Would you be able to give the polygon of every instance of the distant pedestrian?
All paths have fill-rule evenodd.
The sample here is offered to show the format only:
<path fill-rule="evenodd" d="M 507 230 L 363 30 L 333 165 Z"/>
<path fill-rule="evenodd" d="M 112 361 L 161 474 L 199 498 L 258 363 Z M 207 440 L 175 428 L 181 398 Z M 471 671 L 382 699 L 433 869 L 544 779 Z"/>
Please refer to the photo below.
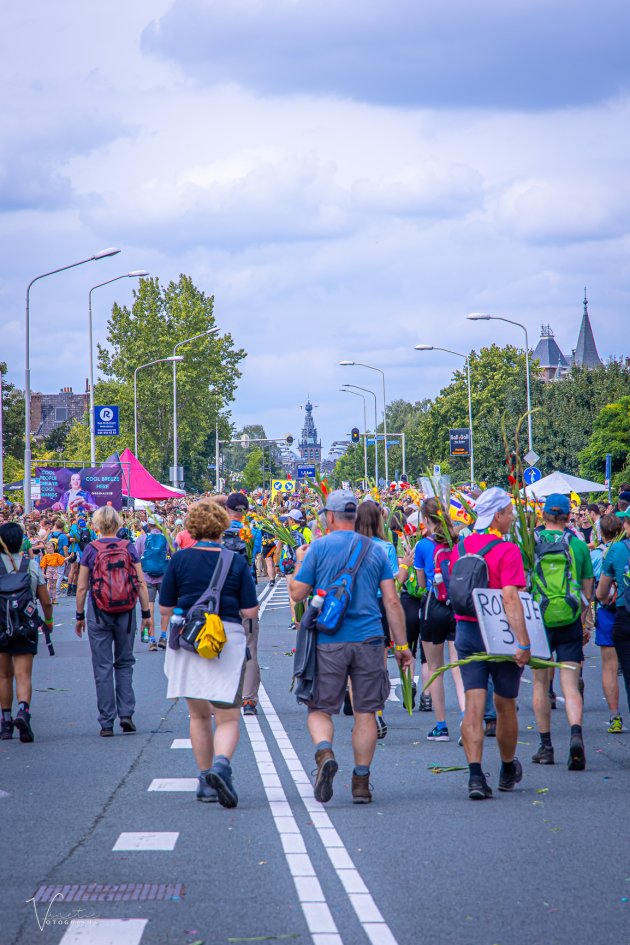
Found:
<path fill-rule="evenodd" d="M 135 542 L 136 551 L 140 556 L 143 575 L 148 590 L 151 621 L 155 627 L 154 611 L 156 597 L 159 595 L 163 577 L 167 567 L 169 554 L 169 548 L 167 539 L 162 531 L 163 517 L 155 512 L 151 517 L 149 533 L 142 531 Z M 166 648 L 166 633 L 160 634 L 159 641 L 145 629 L 142 633 L 141 638 L 143 643 L 149 643 L 148 650 L 153 651 Z"/>

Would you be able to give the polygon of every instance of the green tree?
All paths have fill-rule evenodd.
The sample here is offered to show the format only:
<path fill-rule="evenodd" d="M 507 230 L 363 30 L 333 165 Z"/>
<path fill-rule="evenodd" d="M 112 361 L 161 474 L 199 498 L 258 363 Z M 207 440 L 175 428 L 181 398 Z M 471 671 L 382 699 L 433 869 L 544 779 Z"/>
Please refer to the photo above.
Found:
<path fill-rule="evenodd" d="M 605 472 L 606 455 L 611 454 L 613 476 L 620 473 L 619 480 L 627 479 L 630 472 L 629 452 L 630 446 L 630 394 L 603 407 L 596 418 L 591 436 L 587 446 L 579 454 L 580 469 L 583 475 L 594 480 L 602 480 Z"/>
<path fill-rule="evenodd" d="M 263 451 L 259 448 L 255 448 L 250 451 L 247 462 L 242 472 L 242 484 L 247 491 L 251 491 L 261 486 L 263 479 Z"/>

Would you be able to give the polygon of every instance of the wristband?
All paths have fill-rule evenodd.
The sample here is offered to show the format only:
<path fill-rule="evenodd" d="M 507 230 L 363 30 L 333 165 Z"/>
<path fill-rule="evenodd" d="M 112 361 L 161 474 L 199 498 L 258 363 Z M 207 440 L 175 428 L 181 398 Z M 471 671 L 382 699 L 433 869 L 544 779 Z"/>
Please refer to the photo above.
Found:
<path fill-rule="evenodd" d="M 44 624 L 48 627 L 52 627 L 54 624 L 53 618 L 52 617 L 48 619 L 44 618 Z"/>
<path fill-rule="evenodd" d="M 81 612 L 82 613 L 76 612 L 75 615 L 75 619 L 78 621 L 84 621 L 85 619 L 85 611 Z"/>
<path fill-rule="evenodd" d="M 401 563 L 399 566 L 399 568 L 403 568 L 409 571 L 409 565 L 408 565 Z"/>
<path fill-rule="evenodd" d="M 150 610 L 146 610 L 146 611 L 141 609 L 141 618 L 144 619 L 150 619 L 151 615 Z"/>
<path fill-rule="evenodd" d="M 518 644 L 517 647 L 519 649 L 526 651 L 531 649 L 531 644 L 525 645 Z"/>
<path fill-rule="evenodd" d="M 395 645 L 395 650 L 396 652 L 400 652 L 405 651 L 409 649 L 409 645 L 406 643 L 402 645 Z"/>

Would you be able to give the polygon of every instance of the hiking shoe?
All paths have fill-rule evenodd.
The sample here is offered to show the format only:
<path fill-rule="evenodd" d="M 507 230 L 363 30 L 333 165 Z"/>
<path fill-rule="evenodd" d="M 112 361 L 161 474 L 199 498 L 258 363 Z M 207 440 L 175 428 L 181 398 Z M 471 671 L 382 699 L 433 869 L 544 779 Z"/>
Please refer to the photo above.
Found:
<path fill-rule="evenodd" d="M 13 719 L 7 721 L 7 720 L 2 719 L 0 723 L 0 740 L 8 740 L 12 739 L 13 732 L 15 725 Z"/>
<path fill-rule="evenodd" d="M 251 700 L 243 701 L 243 716 L 257 716 L 257 707 L 255 703 Z"/>
<path fill-rule="evenodd" d="M 568 763 L 568 770 L 573 771 L 584 770 L 586 765 L 584 746 L 582 735 L 572 735 L 570 742 L 570 749 Z"/>
<path fill-rule="evenodd" d="M 203 772 L 199 774 L 198 785 L 196 791 L 197 800 L 206 803 L 218 803 L 218 795 L 216 790 L 207 783 L 206 776 L 208 772 Z"/>
<path fill-rule="evenodd" d="M 607 730 L 609 734 L 619 734 L 623 732 L 623 726 L 622 719 L 620 715 L 611 716 L 609 726 Z"/>
<path fill-rule="evenodd" d="M 224 807 L 229 808 L 235 808 L 238 803 L 238 798 L 232 782 L 232 773 L 231 766 L 221 765 L 213 765 L 205 774 L 206 783 L 217 792 L 217 797 L 219 804 Z"/>
<path fill-rule="evenodd" d="M 155 638 L 150 638 L 149 641 L 148 651 L 151 652 L 157 652 L 158 650 L 158 646 L 156 641 Z"/>
<path fill-rule="evenodd" d="M 500 774 L 498 787 L 499 791 L 506 792 L 511 792 L 518 783 L 522 780 L 523 774 L 522 766 L 518 759 L 515 757 L 513 763 L 514 769 L 512 773 L 505 773 L 503 764 L 502 763 Z"/>
<path fill-rule="evenodd" d="M 113 737 L 114 733 L 113 727 L 106 726 L 101 728 L 99 733 L 100 737 Z"/>
<path fill-rule="evenodd" d="M 493 797 L 493 793 L 491 788 L 488 784 L 484 775 L 476 775 L 469 778 L 468 791 L 470 800 L 476 800 L 489 799 Z"/>
<path fill-rule="evenodd" d="M 354 716 L 353 708 L 350 696 L 350 693 L 348 689 L 346 689 L 344 697 L 343 710 L 343 714 L 347 716 Z"/>
<path fill-rule="evenodd" d="M 158 641 L 158 648 L 161 649 L 166 649 L 167 645 L 167 637 L 166 633 L 161 633 L 161 634 Z"/>
<path fill-rule="evenodd" d="M 333 797 L 333 780 L 338 770 L 338 766 L 332 749 L 322 749 L 315 752 L 315 759 L 317 767 L 314 789 L 314 799 L 321 803 L 326 803 Z"/>
<path fill-rule="evenodd" d="M 557 707 L 557 698 L 556 693 L 552 690 L 550 690 L 549 693 L 550 708 L 554 711 Z"/>
<path fill-rule="evenodd" d="M 32 743 L 34 740 L 34 734 L 31 727 L 31 716 L 30 712 L 24 709 L 20 709 L 17 714 L 14 720 L 14 725 L 19 733 L 20 742 L 27 743 Z"/>
<path fill-rule="evenodd" d="M 376 714 L 375 719 L 376 719 L 377 735 L 378 740 L 384 739 L 388 731 L 388 727 L 386 722 L 383 716 Z"/>
<path fill-rule="evenodd" d="M 145 644 L 149 642 L 149 632 L 146 628 L 142 630 L 141 635 L 141 642 Z"/>
<path fill-rule="evenodd" d="M 296 630 L 296 626 L 295 622 L 292 621 L 289 626 L 288 629 L 289 630 Z"/>
<path fill-rule="evenodd" d="M 357 775 L 353 772 L 352 777 L 352 787 L 351 785 L 353 804 L 367 804 L 372 802 L 372 795 L 369 783 L 369 774 L 365 775 Z"/>
<path fill-rule="evenodd" d="M 420 698 L 419 707 L 419 712 L 432 712 L 432 699 L 430 694 L 422 694 Z"/>
<path fill-rule="evenodd" d="M 496 719 L 488 719 L 485 723 L 485 737 L 496 737 L 496 732 L 497 724 Z"/>
<path fill-rule="evenodd" d="M 537 764 L 546 765 L 554 765 L 554 750 L 552 746 L 545 745 L 541 742 L 537 751 L 532 756 L 532 761 Z"/>
<path fill-rule="evenodd" d="M 131 717 L 121 717 L 119 721 L 122 731 L 126 733 L 135 733 L 137 730 L 135 725 Z"/>
<path fill-rule="evenodd" d="M 444 726 L 440 727 L 436 724 L 434 728 L 427 734 L 427 740 L 434 741 L 442 741 L 440 742 L 450 741 L 450 737 L 449 735 L 448 728 Z"/>

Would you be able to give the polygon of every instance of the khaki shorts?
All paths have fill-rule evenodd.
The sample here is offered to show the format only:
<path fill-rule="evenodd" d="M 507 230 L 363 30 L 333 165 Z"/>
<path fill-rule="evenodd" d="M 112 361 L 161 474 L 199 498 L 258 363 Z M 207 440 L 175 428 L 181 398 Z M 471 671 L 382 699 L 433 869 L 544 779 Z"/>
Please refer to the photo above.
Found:
<path fill-rule="evenodd" d="M 149 602 L 151 603 L 155 603 L 156 597 L 160 590 L 161 584 L 145 582 L 147 587 Z"/>
<path fill-rule="evenodd" d="M 312 701 L 308 705 L 309 711 L 320 711 L 330 715 L 340 714 L 349 677 L 352 684 L 352 700 L 354 713 L 374 713 L 383 709 L 390 692 L 389 674 L 384 666 L 383 649 L 383 636 L 378 636 L 364 642 L 343 642 L 317 645 L 317 673 Z"/>

